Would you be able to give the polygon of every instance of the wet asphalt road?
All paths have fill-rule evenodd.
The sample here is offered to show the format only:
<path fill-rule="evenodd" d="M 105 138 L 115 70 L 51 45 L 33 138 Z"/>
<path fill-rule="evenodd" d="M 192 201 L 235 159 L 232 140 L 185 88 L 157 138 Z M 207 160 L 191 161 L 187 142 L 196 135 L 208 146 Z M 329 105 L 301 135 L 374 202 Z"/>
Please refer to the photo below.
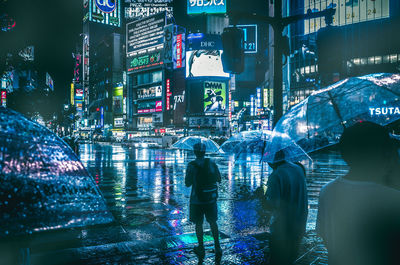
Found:
<path fill-rule="evenodd" d="M 66 260 L 84 264 L 197 264 L 197 259 L 192 250 L 197 242 L 194 232 L 194 227 L 188 220 L 189 199 L 190 189 L 185 187 L 184 178 L 187 163 L 195 158 L 191 152 L 177 150 L 151 149 L 141 149 L 113 144 L 82 144 L 80 148 L 80 157 L 102 191 L 110 210 L 116 219 L 115 223 L 107 226 L 81 229 L 59 239 L 63 243 L 57 250 L 51 249 L 47 251 L 32 250 L 32 264 L 40 264 L 52 257 L 53 263 L 63 264 Z M 268 249 L 268 227 L 260 211 L 258 201 L 252 198 L 252 192 L 259 186 L 265 186 L 271 169 L 265 164 L 259 163 L 260 155 L 251 155 L 235 160 L 233 156 L 226 155 L 212 157 L 219 167 L 223 179 L 219 191 L 219 223 L 222 246 L 224 253 L 221 264 L 261 264 L 266 258 L 268 251 L 264 252 L 263 248 Z M 333 151 L 312 155 L 313 161 L 302 161 L 307 169 L 307 177 L 310 207 L 307 228 L 308 232 L 301 251 L 297 264 L 326 264 L 326 252 L 314 233 L 318 197 L 321 187 L 334 178 L 346 174 L 348 168 L 338 154 Z M 208 224 L 205 226 L 206 264 L 214 264 L 213 244 Z"/>

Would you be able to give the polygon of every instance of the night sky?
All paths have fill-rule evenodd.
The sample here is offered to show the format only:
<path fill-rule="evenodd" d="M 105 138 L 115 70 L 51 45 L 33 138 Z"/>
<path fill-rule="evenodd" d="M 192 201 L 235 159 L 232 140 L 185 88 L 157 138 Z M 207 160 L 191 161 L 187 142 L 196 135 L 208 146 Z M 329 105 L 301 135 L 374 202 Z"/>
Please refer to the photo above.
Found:
<path fill-rule="evenodd" d="M 79 35 L 82 31 L 82 0 L 7 0 L 0 0 L 0 14 L 8 14 L 16 20 L 16 25 L 15 29 L 9 32 L 4 32 L 0 31 L 0 53 L 4 54 L 7 51 L 17 51 L 29 45 L 35 45 L 35 65 L 38 70 L 40 75 L 45 75 L 45 72 L 49 72 L 54 81 L 56 93 L 61 101 L 68 96 L 69 87 L 73 76 L 73 63 L 72 52 L 75 52 L 76 43 L 80 42 L 80 37 Z"/>

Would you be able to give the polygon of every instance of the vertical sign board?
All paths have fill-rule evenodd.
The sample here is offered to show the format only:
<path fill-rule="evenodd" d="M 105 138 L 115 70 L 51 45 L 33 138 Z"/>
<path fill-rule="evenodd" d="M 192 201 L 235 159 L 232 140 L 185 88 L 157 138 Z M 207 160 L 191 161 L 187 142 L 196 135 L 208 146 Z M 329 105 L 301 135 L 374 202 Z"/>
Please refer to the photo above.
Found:
<path fill-rule="evenodd" d="M 255 116 L 255 99 L 254 95 L 251 95 L 250 98 L 251 103 L 250 108 L 251 108 L 250 111 L 250 116 Z"/>
<path fill-rule="evenodd" d="M 166 64 L 172 63 L 173 44 L 174 32 L 176 32 L 176 26 L 172 24 L 171 24 L 164 27 L 164 47 L 163 62 Z"/>
<path fill-rule="evenodd" d="M 187 5 L 187 14 L 199 14 L 206 13 L 211 14 L 226 13 L 227 9 L 226 7 L 227 1 L 228 0 L 209 0 L 211 1 L 205 0 L 188 0 Z"/>
<path fill-rule="evenodd" d="M 237 27 L 243 30 L 244 34 L 244 52 L 247 53 L 257 53 L 257 25 L 253 24 L 255 25 L 237 25 Z"/>
<path fill-rule="evenodd" d="M 101 127 L 104 127 L 104 107 L 101 107 L 100 110 L 100 123 Z"/>
<path fill-rule="evenodd" d="M 1 106 L 6 107 L 7 95 L 7 91 L 3 90 L 1 92 Z"/>
<path fill-rule="evenodd" d="M 173 67 L 174 69 L 178 69 L 184 67 L 185 65 L 185 33 L 181 33 L 183 34 L 177 34 L 177 35 L 173 37 L 173 55 L 172 53 L 173 59 L 172 57 L 173 63 Z"/>
<path fill-rule="evenodd" d="M 257 94 L 256 101 L 257 115 L 259 115 L 262 107 L 261 102 L 261 88 L 257 88 Z"/>
<path fill-rule="evenodd" d="M 89 0 L 89 8 L 88 17 L 89 21 L 90 21 L 107 25 L 119 27 L 121 26 L 121 0 Z M 87 20 L 86 14 L 83 21 Z M 85 2 L 84 7 L 85 9 Z"/>
<path fill-rule="evenodd" d="M 172 95 L 171 90 L 171 79 L 167 78 L 169 79 L 166 79 L 166 110 L 170 110 L 170 108 L 171 104 L 170 99 Z"/>
<path fill-rule="evenodd" d="M 388 18 L 390 14 L 389 6 L 390 7 L 389 0 L 304 0 L 304 14 L 310 9 L 312 13 L 322 11 L 328 8 L 335 8 L 336 10 L 335 14 L 333 17 L 333 26 L 341 26 L 384 18 Z M 320 18 L 310 19 L 304 21 L 304 34 L 316 32 L 322 27 L 326 26 L 324 17 Z"/>
<path fill-rule="evenodd" d="M 46 84 L 53 92 L 54 90 L 54 84 L 53 80 L 50 75 L 46 72 Z"/>
<path fill-rule="evenodd" d="M 72 106 L 74 106 L 75 91 L 74 87 L 74 83 L 71 83 L 70 96 L 70 101 Z"/>

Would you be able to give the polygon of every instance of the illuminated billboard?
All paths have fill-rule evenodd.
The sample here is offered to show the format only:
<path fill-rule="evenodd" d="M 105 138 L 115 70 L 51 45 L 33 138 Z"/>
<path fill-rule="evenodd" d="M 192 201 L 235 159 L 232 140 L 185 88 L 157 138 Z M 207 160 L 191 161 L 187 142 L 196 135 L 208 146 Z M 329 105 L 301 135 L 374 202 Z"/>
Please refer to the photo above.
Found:
<path fill-rule="evenodd" d="M 122 115 L 123 113 L 123 88 L 122 86 L 118 86 L 113 89 L 113 111 L 114 115 Z"/>
<path fill-rule="evenodd" d="M 229 73 L 224 73 L 221 58 L 222 50 L 195 50 L 193 51 L 188 51 L 186 54 L 186 77 L 202 77 L 206 76 L 221 77 L 229 77 Z"/>
<path fill-rule="evenodd" d="M 162 54 L 163 50 L 155 50 L 155 51 L 130 57 L 127 58 L 127 71 L 130 72 L 155 66 L 162 65 L 163 63 L 162 58 Z"/>
<path fill-rule="evenodd" d="M 90 21 L 108 25 L 120 27 L 121 25 L 121 0 L 89 0 L 88 5 L 86 0 L 84 2 L 84 7 L 87 11 L 87 6 L 89 9 L 84 18 L 84 22 L 88 19 Z"/>
<path fill-rule="evenodd" d="M 126 29 L 127 43 L 126 47 L 128 56 L 133 55 L 137 52 L 141 50 L 151 49 L 154 50 L 153 48 L 163 48 L 164 36 L 164 27 L 166 23 L 166 16 L 165 12 L 153 16 L 129 23 L 127 24 Z"/>
<path fill-rule="evenodd" d="M 227 1 L 228 0 L 188 0 L 187 5 L 187 14 L 200 14 L 204 13 L 213 14 L 222 13 L 226 13 L 227 9 L 226 7 Z"/>
<path fill-rule="evenodd" d="M 333 26 L 341 26 L 346 25 L 389 17 L 389 0 L 304 0 L 304 11 L 306 14 L 309 9 L 313 12 L 323 11 L 328 8 L 335 8 L 336 12 L 333 18 Z M 321 28 L 326 26 L 324 17 L 320 18 L 317 18 L 304 21 L 304 33 L 307 34 L 315 32 Z"/>
<path fill-rule="evenodd" d="M 173 0 L 125 0 L 125 19 L 130 20 L 135 20 L 140 19 L 154 15 L 165 11 L 168 18 L 173 18 Z"/>
<path fill-rule="evenodd" d="M 204 83 L 204 112 L 207 113 L 225 113 L 226 109 L 226 83 L 224 82 L 206 81 Z"/>

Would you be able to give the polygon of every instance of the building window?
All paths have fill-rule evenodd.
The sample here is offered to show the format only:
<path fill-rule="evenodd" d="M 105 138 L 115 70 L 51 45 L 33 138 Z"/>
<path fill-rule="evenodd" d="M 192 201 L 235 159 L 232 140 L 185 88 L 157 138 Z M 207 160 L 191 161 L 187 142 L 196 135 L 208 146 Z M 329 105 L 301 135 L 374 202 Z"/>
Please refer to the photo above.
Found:
<path fill-rule="evenodd" d="M 397 62 L 397 54 L 394 54 L 390 55 L 390 62 L 393 63 Z"/>

